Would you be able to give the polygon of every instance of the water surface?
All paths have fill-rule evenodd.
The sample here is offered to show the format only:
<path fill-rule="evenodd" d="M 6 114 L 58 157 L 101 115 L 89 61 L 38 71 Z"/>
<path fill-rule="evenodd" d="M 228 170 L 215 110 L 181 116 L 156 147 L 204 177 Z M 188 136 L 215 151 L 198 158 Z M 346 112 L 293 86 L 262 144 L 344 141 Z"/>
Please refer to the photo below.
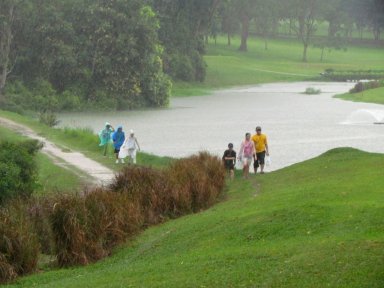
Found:
<path fill-rule="evenodd" d="M 115 126 L 123 125 L 125 132 L 134 129 L 143 151 L 157 155 L 177 157 L 186 156 L 204 150 L 221 156 L 229 142 L 233 142 L 237 151 L 246 132 L 254 133 L 257 125 L 261 126 L 268 137 L 272 163 L 268 170 L 275 170 L 316 156 L 334 147 L 353 147 L 367 151 L 384 153 L 384 125 L 374 125 L 384 113 L 384 106 L 375 104 L 351 102 L 333 98 L 333 95 L 346 92 L 353 87 L 354 83 L 339 83 L 297 82 L 295 83 L 276 83 L 218 91 L 211 95 L 171 99 L 170 108 L 149 110 L 102 113 L 72 113 L 60 114 L 61 126 L 80 127 L 90 127 L 97 133 L 107 120 Z M 321 89 L 322 93 L 318 95 L 307 95 L 302 93 L 309 87 Z"/>

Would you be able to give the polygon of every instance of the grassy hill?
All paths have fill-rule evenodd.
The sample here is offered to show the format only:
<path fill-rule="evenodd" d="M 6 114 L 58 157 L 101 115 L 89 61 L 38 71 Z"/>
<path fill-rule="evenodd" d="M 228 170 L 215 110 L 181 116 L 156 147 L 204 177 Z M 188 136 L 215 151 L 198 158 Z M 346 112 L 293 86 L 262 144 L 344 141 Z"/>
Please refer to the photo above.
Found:
<path fill-rule="evenodd" d="M 174 83 L 172 94 L 176 96 L 201 95 L 209 93 L 213 89 L 235 86 L 274 82 L 291 81 L 321 80 L 320 73 L 327 69 L 331 68 L 335 70 L 384 70 L 384 62 L 377 59 L 384 59 L 384 49 L 377 47 L 367 45 L 365 46 L 349 45 L 346 51 L 342 50 L 336 50 L 326 51 L 322 63 L 320 60 L 321 50 L 313 46 L 308 47 L 308 62 L 305 63 L 301 61 L 303 48 L 302 43 L 294 39 L 268 39 L 268 50 L 264 50 L 264 40 L 260 38 L 250 37 L 248 40 L 248 52 L 240 52 L 237 50 L 240 44 L 240 39 L 235 37 L 232 41 L 232 45 L 228 47 L 226 37 L 218 37 L 215 45 L 212 39 L 207 48 L 207 52 L 204 58 L 207 64 L 207 75 L 205 83 Z"/>
<path fill-rule="evenodd" d="M 384 181 L 384 155 L 368 153 L 348 148 L 337 148 L 314 159 L 247 180 L 238 178 L 227 186 L 226 198 L 221 203 L 206 211 L 150 228 L 135 240 L 116 251 L 113 256 L 98 263 L 85 267 L 51 271 L 19 279 L 16 284 L 8 287 L 384 287 L 384 281 Z"/>
<path fill-rule="evenodd" d="M 384 104 L 384 87 L 379 87 L 381 88 L 370 89 L 362 92 L 356 93 L 347 93 L 335 96 L 337 98 L 354 101 L 357 102 L 366 102 L 371 103 Z"/>

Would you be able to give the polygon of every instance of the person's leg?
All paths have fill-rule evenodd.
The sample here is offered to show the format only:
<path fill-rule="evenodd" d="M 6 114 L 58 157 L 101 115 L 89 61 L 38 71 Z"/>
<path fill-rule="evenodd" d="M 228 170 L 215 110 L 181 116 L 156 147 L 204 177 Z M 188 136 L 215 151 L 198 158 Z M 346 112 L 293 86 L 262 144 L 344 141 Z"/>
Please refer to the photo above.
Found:
<path fill-rule="evenodd" d="M 119 150 L 115 148 L 114 150 L 116 161 L 116 165 L 119 161 L 118 156 Z"/>
<path fill-rule="evenodd" d="M 246 177 L 244 178 L 248 178 L 249 176 L 249 163 L 246 167 Z"/>
<path fill-rule="evenodd" d="M 104 149 L 103 156 L 106 156 L 108 145 L 108 143 L 107 142 L 104 146 Z"/>
<path fill-rule="evenodd" d="M 230 179 L 233 180 L 234 178 L 234 169 L 230 169 L 229 173 L 230 171 Z"/>
<path fill-rule="evenodd" d="M 256 175 L 259 165 L 258 159 L 254 159 L 254 166 L 253 164 L 254 168 L 254 171 L 255 175 Z"/>
<path fill-rule="evenodd" d="M 264 151 L 260 153 L 259 154 L 258 159 L 260 167 L 260 173 L 263 174 L 264 174 L 265 158 L 265 156 L 266 152 Z"/>

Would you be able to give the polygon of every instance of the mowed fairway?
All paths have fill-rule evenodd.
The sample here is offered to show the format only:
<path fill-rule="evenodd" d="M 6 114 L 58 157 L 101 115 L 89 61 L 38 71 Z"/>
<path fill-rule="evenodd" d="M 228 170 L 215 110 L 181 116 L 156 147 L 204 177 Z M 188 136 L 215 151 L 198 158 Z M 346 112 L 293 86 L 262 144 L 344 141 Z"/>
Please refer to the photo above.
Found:
<path fill-rule="evenodd" d="M 384 49 L 372 46 L 364 46 L 348 45 L 346 51 L 342 50 L 337 50 L 325 51 L 323 62 L 320 62 L 321 50 L 313 46 L 308 47 L 308 62 L 305 63 L 301 61 L 303 47 L 300 41 L 289 39 L 272 39 L 268 40 L 268 50 L 264 50 L 264 39 L 258 38 L 250 37 L 248 41 L 248 52 L 239 52 L 238 49 L 240 41 L 238 38 L 233 38 L 231 46 L 228 46 L 225 37 L 218 37 L 216 46 L 211 39 L 207 49 L 207 53 L 204 58 L 207 64 L 207 77 L 205 83 L 200 84 L 175 83 L 172 94 L 178 96 L 200 95 L 203 93 L 208 93 L 212 89 L 234 86 L 258 84 L 261 83 L 303 81 L 321 79 L 320 74 L 326 69 L 331 68 L 335 70 L 384 70 L 384 61 L 379 61 L 379 59 L 384 59 Z"/>
<path fill-rule="evenodd" d="M 348 148 L 337 148 L 316 158 L 281 170 L 244 180 L 238 174 L 236 181 L 229 183 L 224 200 L 209 210 L 175 220 L 149 229 L 105 260 L 87 267 L 51 271 L 19 279 L 13 287 L 384 287 L 384 155 L 367 153 Z"/>
<path fill-rule="evenodd" d="M 335 97 L 340 98 L 345 100 L 349 100 L 357 102 L 366 102 L 373 103 L 384 104 L 384 87 L 379 87 L 381 88 L 370 89 L 362 92 L 356 93 L 349 93 L 338 95 Z"/>

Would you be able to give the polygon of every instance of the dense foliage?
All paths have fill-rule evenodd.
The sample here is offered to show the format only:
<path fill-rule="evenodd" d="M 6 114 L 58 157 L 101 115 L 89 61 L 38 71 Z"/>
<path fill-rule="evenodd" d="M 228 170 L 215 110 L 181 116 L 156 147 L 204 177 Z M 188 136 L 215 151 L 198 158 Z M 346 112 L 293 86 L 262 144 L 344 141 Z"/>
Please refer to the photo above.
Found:
<path fill-rule="evenodd" d="M 37 169 L 34 157 L 35 153 L 40 149 L 40 144 L 35 140 L 29 140 L 21 143 L 1 142 L 0 147 L 0 203 L 2 204 L 7 200 L 19 196 L 28 196 L 32 194 L 36 185 L 37 173 Z"/>
<path fill-rule="evenodd" d="M 311 44 L 322 49 L 322 59 L 325 49 L 344 49 L 353 31 L 359 31 L 361 39 L 364 30 L 372 31 L 374 40 L 379 42 L 384 23 L 384 2 L 380 0 L 235 0 L 145 0 L 104 0 L 100 1 L 86 0 L 2 0 L 0 4 L 0 107 L 18 111 L 29 109 L 41 112 L 63 110 L 106 109 L 126 109 L 141 107 L 167 105 L 171 87 L 171 79 L 193 82 L 204 81 L 206 74 L 206 63 L 202 59 L 209 36 L 215 37 L 220 33 L 227 33 L 229 46 L 234 33 L 241 37 L 240 51 L 247 51 L 247 39 L 251 32 L 262 36 L 265 40 L 265 49 L 269 49 L 267 39 L 282 33 L 286 36 L 295 37 L 303 44 L 302 60 L 307 62 L 307 49 Z M 315 37 L 320 25 L 329 28 L 322 37 Z"/>
<path fill-rule="evenodd" d="M 7 105 L 32 109 L 40 111 L 83 109 L 94 106 L 110 109 L 124 109 L 142 106 L 163 106 L 167 104 L 170 91 L 170 80 L 163 74 L 162 59 L 162 48 L 159 44 L 157 33 L 159 23 L 153 10 L 138 0 L 91 1 L 86 0 L 53 1 L 41 0 L 12 4 L 17 15 L 12 18 L 13 23 L 11 52 L 9 56 L 13 69 L 8 78 L 13 82 L 6 88 Z"/>

